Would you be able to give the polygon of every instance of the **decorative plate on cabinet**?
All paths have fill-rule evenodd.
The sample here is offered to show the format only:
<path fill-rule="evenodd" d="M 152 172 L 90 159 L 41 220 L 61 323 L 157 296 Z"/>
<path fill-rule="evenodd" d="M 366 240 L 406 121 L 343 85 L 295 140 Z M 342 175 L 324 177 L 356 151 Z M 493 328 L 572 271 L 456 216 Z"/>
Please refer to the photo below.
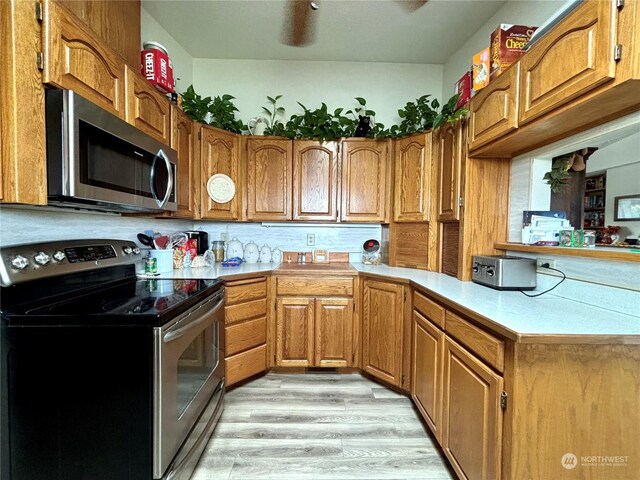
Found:
<path fill-rule="evenodd" d="M 207 183 L 207 191 L 210 197 L 214 202 L 221 203 L 226 203 L 233 199 L 235 195 L 236 189 L 234 182 L 230 177 L 224 174 L 214 174 L 209 179 Z"/>

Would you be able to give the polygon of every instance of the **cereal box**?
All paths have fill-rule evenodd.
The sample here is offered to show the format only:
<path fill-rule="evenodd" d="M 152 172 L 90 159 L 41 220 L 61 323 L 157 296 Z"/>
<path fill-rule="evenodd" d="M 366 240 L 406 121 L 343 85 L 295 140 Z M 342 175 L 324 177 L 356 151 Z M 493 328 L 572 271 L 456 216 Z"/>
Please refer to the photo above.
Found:
<path fill-rule="evenodd" d="M 474 94 L 489 84 L 490 76 L 490 48 L 485 48 L 473 56 L 472 71 L 472 89 Z"/>
<path fill-rule="evenodd" d="M 455 108 L 457 110 L 467 103 L 471 97 L 471 72 L 467 71 L 456 83 L 455 89 L 455 93 L 460 95 L 457 102 Z"/>
<path fill-rule="evenodd" d="M 491 35 L 491 55 L 490 78 L 494 78 L 500 75 L 504 70 L 517 61 L 523 53 L 523 48 L 529 40 L 537 28 L 529 26 L 505 24 L 501 24 Z"/>

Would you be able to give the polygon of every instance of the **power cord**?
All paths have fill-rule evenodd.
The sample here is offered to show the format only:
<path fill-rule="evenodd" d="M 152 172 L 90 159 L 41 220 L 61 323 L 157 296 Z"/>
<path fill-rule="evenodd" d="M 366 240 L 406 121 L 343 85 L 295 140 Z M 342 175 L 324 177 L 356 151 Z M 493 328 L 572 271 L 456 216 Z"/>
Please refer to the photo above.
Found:
<path fill-rule="evenodd" d="M 550 267 L 548 262 L 540 265 L 541 268 L 546 268 L 546 269 L 555 271 L 561 274 L 562 275 L 562 279 L 556 284 L 552 287 L 547 290 L 544 291 L 533 295 L 531 295 L 522 290 L 518 290 L 522 293 L 528 297 L 532 298 L 540 296 L 553 290 L 561 284 L 566 278 L 566 277 L 565 273 L 560 270 L 553 268 Z"/>

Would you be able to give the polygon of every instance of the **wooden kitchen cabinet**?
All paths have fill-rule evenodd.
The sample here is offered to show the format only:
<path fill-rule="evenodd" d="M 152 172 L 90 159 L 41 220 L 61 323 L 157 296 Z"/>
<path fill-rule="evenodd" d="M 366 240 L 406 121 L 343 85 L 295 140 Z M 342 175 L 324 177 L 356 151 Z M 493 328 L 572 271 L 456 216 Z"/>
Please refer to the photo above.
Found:
<path fill-rule="evenodd" d="M 262 276 L 253 278 L 225 282 L 225 382 L 227 387 L 253 376 L 266 371 L 268 365 L 267 358 L 267 344 L 268 332 L 267 323 L 269 317 L 267 303 L 268 292 L 267 277 Z"/>
<path fill-rule="evenodd" d="M 61 88 L 70 89 L 121 118 L 125 117 L 125 76 L 123 59 L 116 53 L 84 23 L 64 7 L 52 0 L 44 0 L 43 34 L 44 66 L 42 76 L 42 82 Z"/>
<path fill-rule="evenodd" d="M 393 217 L 395 222 L 429 222 L 430 185 L 431 171 L 431 132 L 412 135 L 395 141 L 394 151 L 395 161 L 394 213 Z"/>
<path fill-rule="evenodd" d="M 136 71 L 126 65 L 125 70 L 125 120 L 129 123 L 165 145 L 171 145 L 171 102 L 150 83 Z"/>
<path fill-rule="evenodd" d="M 353 321 L 354 303 L 352 299 L 342 298 L 338 299 L 332 298 L 316 298 L 315 303 L 315 313 L 314 317 L 315 327 L 314 364 L 320 367 L 346 367 L 352 365 L 354 360 L 353 337 Z"/>
<path fill-rule="evenodd" d="M 246 140 L 246 163 L 247 207 L 246 216 L 249 221 L 276 221 L 291 220 L 292 216 L 291 196 L 292 186 L 292 143 L 289 139 L 251 137 Z"/>
<path fill-rule="evenodd" d="M 320 142 L 309 140 L 293 140 L 293 220 L 314 221 L 312 220 L 337 221 L 338 216 L 337 207 L 339 186 L 338 181 L 338 146 L 336 142 Z"/>
<path fill-rule="evenodd" d="M 314 299 L 307 297 L 294 297 L 290 298 L 277 298 L 276 327 L 276 366 L 307 367 L 312 366 L 314 361 L 313 349 L 314 345 Z"/>
<path fill-rule="evenodd" d="M 494 80 L 478 94 L 470 104 L 469 125 L 469 149 L 472 153 L 474 149 L 493 141 L 514 130 L 518 127 L 518 96 L 520 77 L 520 64 L 518 63 Z"/>
<path fill-rule="evenodd" d="M 366 279 L 364 283 L 363 292 L 363 315 L 362 319 L 363 341 L 363 370 L 368 373 L 392 385 L 400 387 L 405 385 L 403 370 L 404 326 L 404 286 L 399 284 Z"/>
<path fill-rule="evenodd" d="M 200 150 L 200 143 L 197 139 L 201 126 L 193 122 L 178 106 L 171 105 L 171 141 L 170 145 L 177 153 L 177 177 L 175 181 L 177 185 L 177 195 L 176 199 L 177 209 L 171 216 L 182 218 L 196 219 L 200 218 L 200 160 L 199 156 Z"/>
<path fill-rule="evenodd" d="M 436 131 L 436 142 L 438 143 L 437 158 L 439 166 L 439 183 L 438 222 L 460 221 L 461 192 L 463 168 L 462 162 L 466 145 L 462 120 L 454 124 L 446 123 Z"/>
<path fill-rule="evenodd" d="M 341 209 L 341 221 L 352 222 L 360 222 L 383 223 L 388 222 L 390 209 L 390 189 L 391 167 L 389 163 L 389 147 L 388 142 L 383 140 L 361 139 L 350 138 L 342 140 Z"/>
<path fill-rule="evenodd" d="M 0 200 L 4 203 L 16 203 L 42 205 L 47 204 L 47 183 L 45 117 L 45 91 L 41 81 L 41 73 L 35 60 L 41 49 L 40 26 L 35 14 L 35 4 L 18 0 L 0 1 L 0 16 L 2 23 L 0 30 L 0 101 L 1 108 L 0 123 Z"/>
<path fill-rule="evenodd" d="M 201 177 L 200 181 L 201 201 L 201 218 L 216 220 L 236 220 L 240 218 L 241 198 L 242 191 L 240 165 L 240 137 L 234 133 L 208 126 L 202 125 L 200 133 L 200 163 Z M 216 174 L 223 174 L 228 176 L 235 185 L 236 191 L 233 199 L 225 203 L 216 203 L 207 193 L 207 183 L 209 178 Z"/>
<path fill-rule="evenodd" d="M 501 396 L 503 389 L 503 379 L 459 344 L 447 336 L 444 341 L 442 448 L 459 478 L 473 480 L 489 480 L 501 478 L 502 417 Z"/>
<path fill-rule="evenodd" d="M 602 1 L 587 1 L 581 7 L 570 14 L 562 23 L 542 37 L 538 42 L 520 61 L 521 78 L 519 120 L 520 124 L 524 124 L 585 94 L 602 84 L 610 81 L 615 77 L 616 63 L 614 52 L 616 23 L 615 6 L 614 2 Z"/>

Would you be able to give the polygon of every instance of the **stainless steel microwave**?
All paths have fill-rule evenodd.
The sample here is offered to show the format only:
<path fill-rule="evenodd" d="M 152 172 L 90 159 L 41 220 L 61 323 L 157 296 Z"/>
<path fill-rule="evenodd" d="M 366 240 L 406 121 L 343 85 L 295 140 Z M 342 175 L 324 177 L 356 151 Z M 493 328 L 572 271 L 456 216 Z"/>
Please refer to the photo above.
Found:
<path fill-rule="evenodd" d="M 48 204 L 109 211 L 175 211 L 177 207 L 176 163 L 177 155 L 175 151 L 124 121 L 70 90 L 47 90 L 46 97 Z"/>

